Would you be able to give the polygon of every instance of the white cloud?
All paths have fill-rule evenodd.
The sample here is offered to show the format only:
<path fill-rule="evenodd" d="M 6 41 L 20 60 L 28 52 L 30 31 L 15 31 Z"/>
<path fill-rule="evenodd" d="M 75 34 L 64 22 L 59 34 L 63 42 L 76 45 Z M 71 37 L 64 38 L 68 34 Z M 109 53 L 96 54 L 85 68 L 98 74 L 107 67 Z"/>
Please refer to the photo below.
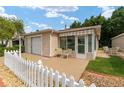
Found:
<path fill-rule="evenodd" d="M 39 6 L 24 6 L 24 7 L 35 9 L 37 8 L 48 11 L 62 12 L 73 12 L 78 10 L 79 8 L 76 6 L 43 6 L 45 7 Z M 22 6 L 22 7 L 23 7 L 23 6 Z"/>
<path fill-rule="evenodd" d="M 32 22 L 31 24 L 38 27 L 38 28 L 43 29 L 52 29 L 52 27 L 51 27 L 46 24 L 42 24 L 41 22 L 41 24 L 36 22 Z"/>
<path fill-rule="evenodd" d="M 53 11 L 58 13 L 59 12 L 74 12 L 78 10 L 78 7 L 74 6 L 49 6 L 51 7 L 47 6 L 49 7 L 41 7 L 39 8 L 47 11 Z"/>
<path fill-rule="evenodd" d="M 64 21 L 60 21 L 60 24 L 64 24 L 65 22 Z"/>
<path fill-rule="evenodd" d="M 25 32 L 32 32 L 33 30 L 31 26 L 28 25 L 24 27 Z"/>
<path fill-rule="evenodd" d="M 35 22 L 31 22 L 31 24 L 25 26 L 24 29 L 26 33 L 27 31 L 27 33 L 35 31 L 37 29 L 41 30 L 44 29 L 52 29 L 52 27 L 51 27 L 46 24 L 40 23 L 42 24 Z M 35 30 L 35 28 L 36 28 L 36 29 Z"/>
<path fill-rule="evenodd" d="M 42 9 L 46 11 L 46 12 L 45 16 L 49 18 L 56 17 L 62 17 L 63 19 L 72 21 L 75 20 L 79 20 L 79 19 L 75 17 L 71 17 L 64 14 L 64 12 L 73 12 L 78 10 L 78 7 L 74 7 L 70 6 L 70 7 L 65 6 L 63 7 L 42 7 Z"/>
<path fill-rule="evenodd" d="M 6 17 L 9 18 L 17 18 L 17 16 L 15 15 L 11 15 L 6 13 L 4 7 L 0 7 L 0 16 Z"/>
<path fill-rule="evenodd" d="M 49 18 L 62 17 L 63 19 L 72 21 L 75 20 L 79 20 L 79 19 L 75 17 L 71 17 L 63 14 L 62 13 L 58 13 L 53 11 L 49 11 L 44 15 Z"/>
<path fill-rule="evenodd" d="M 110 6 L 99 6 L 97 7 L 102 9 L 102 14 L 100 14 L 106 18 L 110 18 L 111 17 L 113 12 L 115 9 L 114 7 Z"/>
<path fill-rule="evenodd" d="M 75 6 L 59 6 L 61 7 L 57 6 L 49 6 L 51 7 L 47 6 L 43 7 L 39 6 L 34 7 L 36 6 L 29 6 L 26 8 L 30 8 L 34 9 L 38 8 L 42 10 L 46 11 L 45 17 L 46 16 L 48 18 L 53 18 L 60 17 L 66 20 L 74 21 L 75 20 L 80 20 L 78 18 L 65 15 L 64 13 L 67 12 L 74 12 L 78 10 L 79 8 Z"/>
<path fill-rule="evenodd" d="M 6 10 L 2 7 L 0 7 L 0 13 L 4 13 L 5 11 Z"/>

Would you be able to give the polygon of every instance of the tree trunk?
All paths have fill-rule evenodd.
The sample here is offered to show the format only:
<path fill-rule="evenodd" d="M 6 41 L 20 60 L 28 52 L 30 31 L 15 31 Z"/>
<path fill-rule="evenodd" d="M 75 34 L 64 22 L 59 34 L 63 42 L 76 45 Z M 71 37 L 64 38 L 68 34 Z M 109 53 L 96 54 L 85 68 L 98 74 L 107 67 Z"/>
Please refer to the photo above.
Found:
<path fill-rule="evenodd" d="M 4 41 L 2 39 L 1 41 L 2 45 L 4 45 Z"/>
<path fill-rule="evenodd" d="M 5 46 L 8 47 L 7 44 L 8 46 L 8 41 L 10 40 L 6 40 L 5 42 Z"/>

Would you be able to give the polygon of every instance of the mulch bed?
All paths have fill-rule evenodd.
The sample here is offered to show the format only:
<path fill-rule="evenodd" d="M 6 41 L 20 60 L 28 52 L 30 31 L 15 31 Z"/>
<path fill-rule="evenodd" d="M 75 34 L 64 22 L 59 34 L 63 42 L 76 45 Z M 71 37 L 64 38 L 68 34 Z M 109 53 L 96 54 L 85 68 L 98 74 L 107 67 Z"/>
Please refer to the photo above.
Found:
<path fill-rule="evenodd" d="M 96 73 L 87 71 L 85 71 L 82 75 L 81 79 L 82 78 L 85 82 L 85 84 L 88 86 L 92 84 L 92 83 L 96 83 L 94 84 L 98 87 L 124 87 L 124 78 L 120 77 L 113 76 L 109 75 Z"/>

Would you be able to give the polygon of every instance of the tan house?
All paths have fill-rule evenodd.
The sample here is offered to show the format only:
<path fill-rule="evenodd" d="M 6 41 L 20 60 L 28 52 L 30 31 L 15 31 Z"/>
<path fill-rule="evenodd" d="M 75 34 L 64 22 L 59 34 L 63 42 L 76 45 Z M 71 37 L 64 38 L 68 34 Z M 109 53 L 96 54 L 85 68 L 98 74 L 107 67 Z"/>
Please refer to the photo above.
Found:
<path fill-rule="evenodd" d="M 124 51 L 124 33 L 121 34 L 112 38 L 112 47 L 120 47 L 120 50 Z"/>
<path fill-rule="evenodd" d="M 99 26 L 83 27 L 81 28 L 67 29 L 55 31 L 56 30 L 48 29 L 39 31 L 25 34 L 25 52 L 27 53 L 38 54 L 38 55 L 51 57 L 55 55 L 55 49 L 58 48 L 62 48 L 64 50 L 68 49 L 72 49 L 74 54 L 76 58 L 95 58 L 97 49 L 98 49 L 100 36 L 101 28 L 101 26 L 97 25 Z"/>

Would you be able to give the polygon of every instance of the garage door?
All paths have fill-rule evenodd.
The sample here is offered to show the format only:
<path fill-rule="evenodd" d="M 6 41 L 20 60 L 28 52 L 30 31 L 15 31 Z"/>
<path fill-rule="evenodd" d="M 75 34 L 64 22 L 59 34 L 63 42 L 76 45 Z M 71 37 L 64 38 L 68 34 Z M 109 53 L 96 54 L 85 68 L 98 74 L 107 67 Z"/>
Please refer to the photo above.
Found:
<path fill-rule="evenodd" d="M 32 53 L 35 54 L 41 55 L 42 51 L 42 45 L 41 47 L 42 43 L 41 45 L 42 42 L 41 37 L 32 37 Z"/>

